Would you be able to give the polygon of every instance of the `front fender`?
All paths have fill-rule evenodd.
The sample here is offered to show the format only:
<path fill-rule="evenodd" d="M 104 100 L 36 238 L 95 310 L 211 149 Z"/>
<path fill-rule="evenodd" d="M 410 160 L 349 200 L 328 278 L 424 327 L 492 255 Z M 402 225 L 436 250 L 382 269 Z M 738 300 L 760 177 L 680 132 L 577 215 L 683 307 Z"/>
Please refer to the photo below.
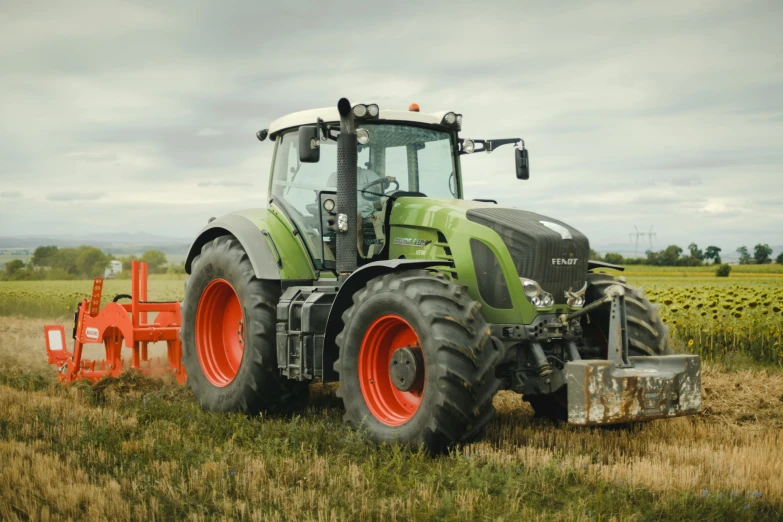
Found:
<path fill-rule="evenodd" d="M 338 379 L 333 367 L 334 362 L 338 359 L 338 349 L 335 339 L 344 326 L 342 322 L 342 315 L 351 305 L 353 301 L 353 295 L 363 287 L 373 278 L 389 273 L 403 270 L 418 269 L 423 269 L 447 264 L 447 261 L 407 259 L 392 259 L 369 263 L 354 271 L 342 284 L 334 301 L 328 317 L 325 333 L 323 361 L 323 381 L 326 382 Z"/>

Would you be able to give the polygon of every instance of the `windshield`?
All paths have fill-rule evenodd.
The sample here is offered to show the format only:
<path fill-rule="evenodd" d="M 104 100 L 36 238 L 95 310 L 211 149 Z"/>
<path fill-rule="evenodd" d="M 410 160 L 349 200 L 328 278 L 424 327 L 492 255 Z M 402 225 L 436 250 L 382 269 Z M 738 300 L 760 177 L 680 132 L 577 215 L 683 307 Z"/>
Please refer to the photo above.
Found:
<path fill-rule="evenodd" d="M 357 209 L 363 219 L 368 219 L 377 209 L 378 198 L 399 190 L 419 193 L 431 198 L 456 198 L 460 196 L 455 163 L 453 133 L 430 128 L 375 122 L 357 122 L 359 128 L 368 130 L 370 140 L 364 145 L 358 145 L 357 178 Z M 318 191 L 334 192 L 337 188 L 337 147 L 334 141 L 322 141 L 320 145 L 320 161 L 316 163 L 300 163 L 298 159 L 298 132 L 294 130 L 279 137 L 273 170 L 271 191 L 273 199 L 282 206 L 301 231 L 314 259 L 321 259 L 321 244 L 324 239 L 320 236 Z M 325 260 L 332 259 L 329 251 L 323 253 Z"/>

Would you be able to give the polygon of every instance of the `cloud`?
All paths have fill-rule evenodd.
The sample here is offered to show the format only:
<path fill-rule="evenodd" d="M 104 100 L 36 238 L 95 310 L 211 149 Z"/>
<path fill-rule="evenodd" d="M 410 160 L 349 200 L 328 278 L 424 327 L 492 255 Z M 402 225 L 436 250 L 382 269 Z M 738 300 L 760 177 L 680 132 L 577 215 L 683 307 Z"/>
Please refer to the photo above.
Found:
<path fill-rule="evenodd" d="M 737 205 L 718 199 L 711 199 L 699 209 L 699 212 L 713 216 L 720 217 L 738 216 L 747 212 L 747 210 L 739 207 Z"/>
<path fill-rule="evenodd" d="M 640 196 L 632 199 L 630 203 L 634 205 L 650 206 L 660 208 L 666 207 L 671 209 L 677 207 L 685 205 L 692 209 L 695 204 L 707 203 L 707 198 L 692 198 L 681 196 L 651 195 L 653 196 Z"/>
<path fill-rule="evenodd" d="M 23 193 L 20 191 L 3 191 L 5 192 L 0 192 L 0 198 L 7 199 L 19 199 L 23 197 Z"/>
<path fill-rule="evenodd" d="M 198 187 L 208 187 L 212 186 L 229 187 L 251 187 L 254 185 L 247 182 L 233 181 L 227 180 L 225 181 L 203 181 L 198 183 Z"/>
<path fill-rule="evenodd" d="M 71 159 L 86 161 L 97 162 L 114 161 L 118 159 L 117 155 L 113 153 L 103 152 L 71 152 L 65 155 Z"/>
<path fill-rule="evenodd" d="M 46 197 L 47 201 L 62 202 L 95 201 L 104 197 L 106 193 L 102 192 L 87 192 L 69 191 L 67 192 L 56 192 L 47 194 Z"/>
<path fill-rule="evenodd" d="M 202 129 L 195 135 L 204 137 L 205 136 L 219 136 L 225 133 L 222 130 L 209 127 L 207 127 Z"/>
<path fill-rule="evenodd" d="M 685 187 L 692 186 L 701 185 L 702 183 L 701 177 L 697 176 L 690 176 L 688 177 L 676 178 L 671 180 L 671 185 L 681 187 Z"/>

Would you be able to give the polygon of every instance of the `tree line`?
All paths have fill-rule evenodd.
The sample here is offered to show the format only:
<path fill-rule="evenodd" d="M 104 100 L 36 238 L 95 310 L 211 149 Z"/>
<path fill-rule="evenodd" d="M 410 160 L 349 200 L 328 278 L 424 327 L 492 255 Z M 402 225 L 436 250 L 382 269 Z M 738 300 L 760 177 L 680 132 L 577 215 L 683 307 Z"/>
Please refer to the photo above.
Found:
<path fill-rule="evenodd" d="M 88 279 L 104 276 L 105 271 L 111 261 L 118 260 L 122 262 L 123 268 L 123 277 L 129 277 L 129 271 L 133 260 L 148 262 L 148 272 L 152 274 L 167 273 L 184 273 L 184 265 L 170 265 L 164 253 L 157 250 L 147 250 L 139 257 L 132 255 L 118 258 L 95 247 L 87 246 L 81 246 L 74 248 L 60 248 L 56 246 L 39 246 L 34 252 L 28 264 L 17 258 L 7 263 L 0 275 L 0 280 L 20 281 L 29 280 L 55 280 Z"/>
<path fill-rule="evenodd" d="M 720 255 L 722 249 L 716 246 L 710 245 L 703 250 L 695 243 L 691 243 L 686 251 L 677 245 L 670 245 L 664 249 L 656 252 L 651 250 L 646 251 L 645 257 L 627 258 L 618 253 L 608 253 L 603 256 L 592 250 L 590 251 L 591 259 L 617 264 L 632 265 L 671 266 L 701 266 L 710 262 L 716 265 L 723 264 Z M 745 245 L 735 250 L 739 255 L 739 264 L 767 264 L 772 262 L 773 249 L 767 244 L 757 244 L 751 253 Z M 783 264 L 783 252 L 775 258 L 776 263 Z"/>

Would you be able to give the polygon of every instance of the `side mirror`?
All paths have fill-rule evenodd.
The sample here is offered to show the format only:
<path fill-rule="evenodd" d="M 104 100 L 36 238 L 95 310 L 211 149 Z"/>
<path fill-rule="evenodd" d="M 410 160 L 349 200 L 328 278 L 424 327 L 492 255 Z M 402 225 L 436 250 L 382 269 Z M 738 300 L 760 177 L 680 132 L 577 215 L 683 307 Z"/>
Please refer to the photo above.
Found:
<path fill-rule="evenodd" d="M 303 163 L 315 163 L 319 162 L 320 156 L 320 142 L 318 134 L 318 128 L 314 125 L 304 126 L 299 128 L 298 135 L 299 143 L 298 141 L 299 161 Z"/>
<path fill-rule="evenodd" d="M 515 149 L 516 177 L 521 180 L 529 180 L 529 164 L 528 153 L 527 149 Z"/>

